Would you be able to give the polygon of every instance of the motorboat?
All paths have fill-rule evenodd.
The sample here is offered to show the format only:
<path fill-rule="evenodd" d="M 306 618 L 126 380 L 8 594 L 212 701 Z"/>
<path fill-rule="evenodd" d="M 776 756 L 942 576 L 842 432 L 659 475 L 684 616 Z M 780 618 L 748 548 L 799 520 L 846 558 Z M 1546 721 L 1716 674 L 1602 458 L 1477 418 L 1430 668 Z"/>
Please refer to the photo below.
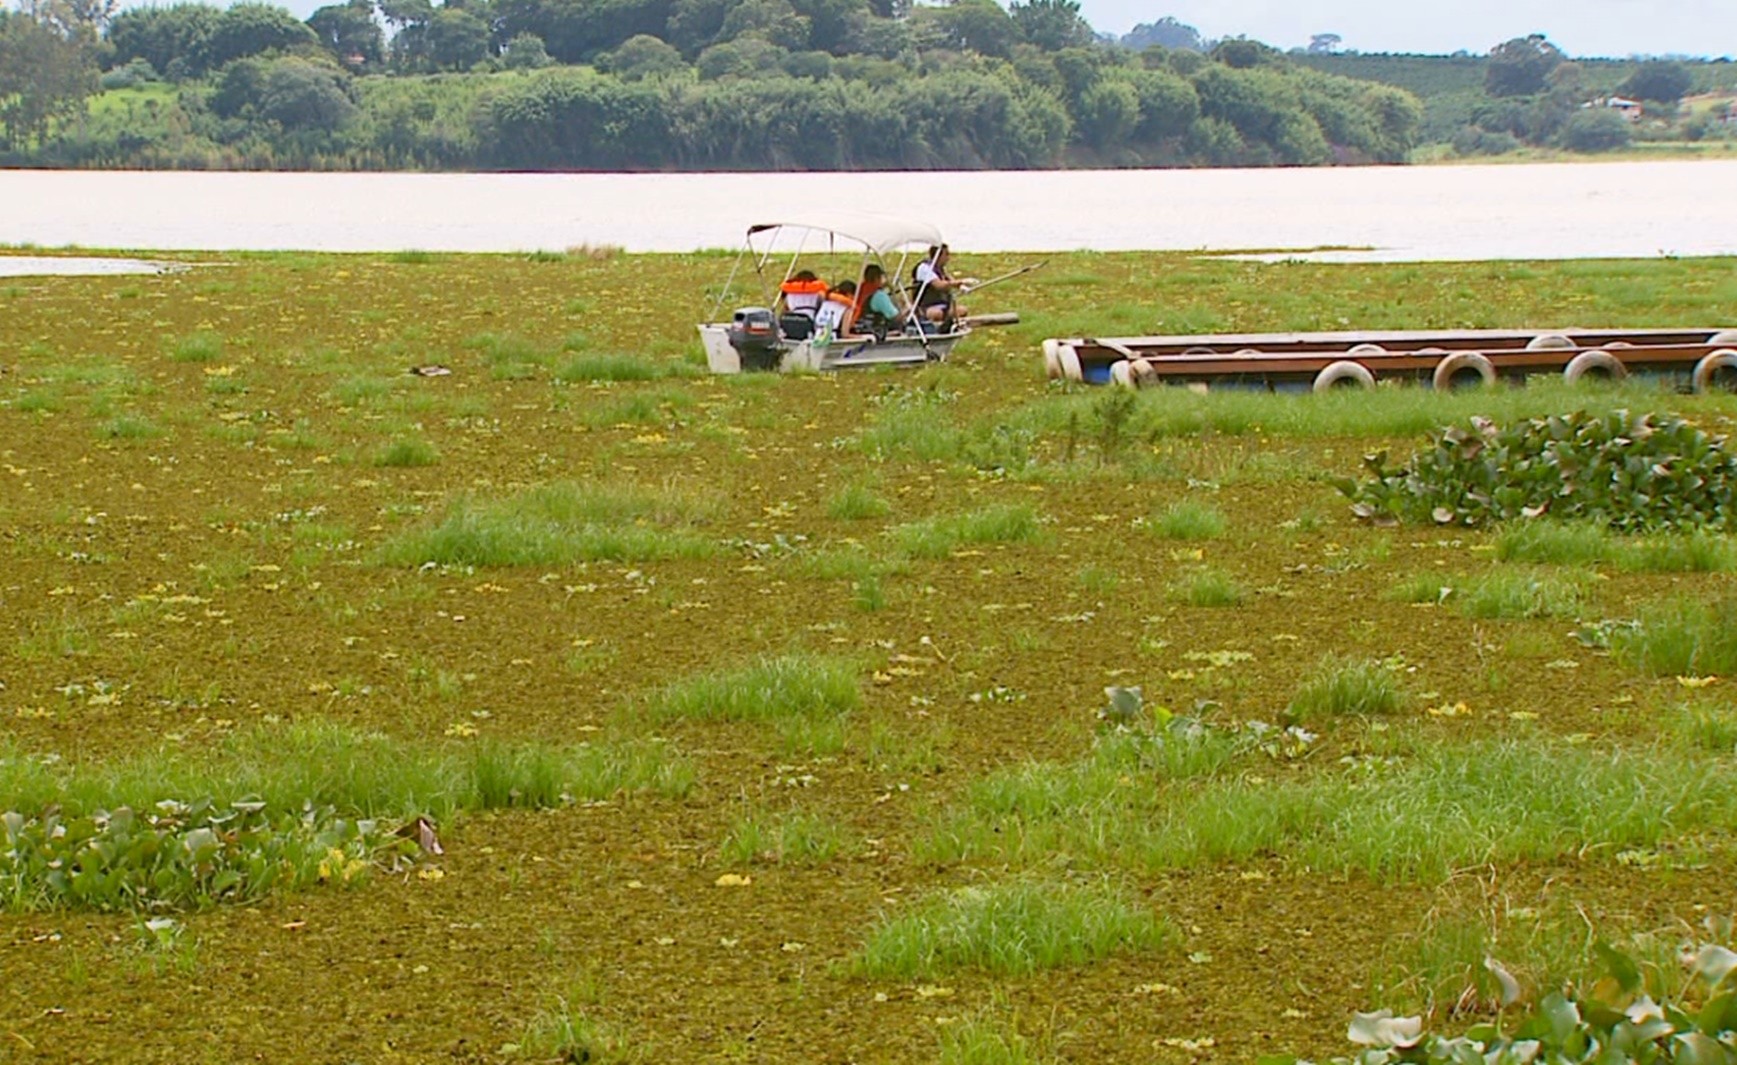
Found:
<path fill-rule="evenodd" d="M 756 223 L 747 228 L 744 248 L 737 257 L 723 288 L 715 295 L 708 320 L 698 326 L 710 371 L 723 375 L 751 371 L 827 371 L 892 364 L 917 365 L 943 360 L 973 329 L 967 320 L 936 323 L 921 320 L 912 310 L 912 300 L 899 301 L 900 286 L 927 251 L 944 243 L 940 232 L 929 223 L 867 212 L 819 211 L 801 213 L 793 220 Z M 818 325 L 813 315 L 788 308 L 780 298 L 786 285 L 801 272 L 836 283 L 848 280 L 860 288 L 870 266 L 879 266 L 901 312 L 898 320 L 869 332 L 853 327 L 839 334 Z M 726 305 L 735 307 L 727 318 L 722 314 Z"/>

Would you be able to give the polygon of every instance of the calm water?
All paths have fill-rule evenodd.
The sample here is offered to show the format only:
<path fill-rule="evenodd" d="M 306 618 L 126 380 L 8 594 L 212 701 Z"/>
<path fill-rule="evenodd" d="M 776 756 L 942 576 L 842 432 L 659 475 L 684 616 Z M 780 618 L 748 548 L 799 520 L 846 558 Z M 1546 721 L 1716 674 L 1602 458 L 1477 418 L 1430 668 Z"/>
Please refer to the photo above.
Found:
<path fill-rule="evenodd" d="M 656 175 L 584 174 L 328 174 L 0 171 L 0 243 L 135 249 L 517 251 L 614 244 L 630 251 L 675 251 L 738 246 L 748 222 L 814 214 L 838 204 L 932 220 L 960 249 L 981 251 L 1122 250 L 1274 250 L 1346 247 L 1375 249 L 1323 257 L 1350 260 L 1441 260 L 1737 254 L 1737 160 L 1345 169 Z"/>

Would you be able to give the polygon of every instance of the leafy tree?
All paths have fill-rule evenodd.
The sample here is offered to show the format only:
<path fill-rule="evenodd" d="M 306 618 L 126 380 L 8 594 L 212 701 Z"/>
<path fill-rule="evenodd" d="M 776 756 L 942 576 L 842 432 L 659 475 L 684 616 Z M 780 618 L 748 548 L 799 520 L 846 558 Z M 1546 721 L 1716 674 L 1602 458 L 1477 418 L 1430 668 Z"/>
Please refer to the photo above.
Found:
<path fill-rule="evenodd" d="M 811 21 L 805 17 L 798 15 L 789 0 L 740 0 L 727 16 L 719 36 L 720 41 L 729 41 L 746 36 L 756 36 L 786 50 L 806 50 L 811 34 Z"/>
<path fill-rule="evenodd" d="M 1336 33 L 1328 33 L 1312 34 L 1307 50 L 1311 54 L 1333 54 L 1338 51 L 1343 42 L 1342 36 Z"/>
<path fill-rule="evenodd" d="M 493 165 L 545 169 L 619 169 L 629 165 L 655 167 L 667 157 L 671 147 L 671 118 L 656 87 L 644 83 L 630 84 L 586 70 L 558 69 L 537 74 L 504 90 L 490 102 L 485 113 L 489 128 L 485 153 Z"/>
<path fill-rule="evenodd" d="M 667 32 L 662 38 L 678 49 L 684 56 L 693 56 L 717 40 L 731 5 L 731 0 L 674 0 L 667 24 Z"/>
<path fill-rule="evenodd" d="M 508 40 L 502 51 L 502 61 L 507 68 L 516 70 L 539 69 L 552 65 L 554 61 L 548 54 L 543 40 L 534 34 L 520 33 Z M 677 59 L 679 64 L 679 53 Z"/>
<path fill-rule="evenodd" d="M 1134 86 L 1125 77 L 1102 78 L 1084 90 L 1075 111 L 1076 131 L 1086 143 L 1101 151 L 1126 144 L 1141 121 L 1140 98 Z"/>
<path fill-rule="evenodd" d="M 630 38 L 600 62 L 600 67 L 626 80 L 633 81 L 675 73 L 687 69 L 680 53 L 673 46 L 654 36 L 643 34 Z"/>
<path fill-rule="evenodd" d="M 781 69 L 792 77 L 813 80 L 822 80 L 831 77 L 834 57 L 825 51 L 809 50 L 786 55 L 781 62 Z"/>
<path fill-rule="evenodd" d="M 1134 135 L 1140 139 L 1152 141 L 1184 135 L 1199 116 L 1200 101 L 1193 85 L 1186 79 L 1165 70 L 1142 69 L 1129 72 L 1128 78 L 1138 94 L 1140 119 Z"/>
<path fill-rule="evenodd" d="M 33 16 L 0 11 L 0 139 L 8 148 L 19 148 L 45 141 L 52 123 L 84 113 L 85 99 L 96 88 L 96 68 L 86 41 Z"/>
<path fill-rule="evenodd" d="M 281 124 L 284 128 L 336 132 L 356 114 L 356 107 L 350 96 L 346 76 L 330 66 L 298 57 L 285 57 L 268 63 L 260 80 L 255 106 L 259 117 Z"/>
<path fill-rule="evenodd" d="M 696 66 L 700 79 L 713 80 L 731 77 L 746 78 L 779 73 L 783 57 L 788 54 L 786 50 L 757 36 L 747 35 L 706 48 L 697 59 Z"/>
<path fill-rule="evenodd" d="M 1485 72 L 1485 90 L 1488 95 L 1498 97 L 1531 95 L 1542 91 L 1552 70 L 1566 59 L 1563 53 L 1540 34 L 1533 34 L 1526 37 L 1514 38 L 1491 49 Z"/>
<path fill-rule="evenodd" d="M 489 56 L 490 26 L 479 13 L 448 3 L 436 11 L 426 26 L 427 57 L 436 70 L 465 70 Z"/>
<path fill-rule="evenodd" d="M 996 0 L 954 0 L 945 6 L 920 8 L 912 15 L 925 17 L 937 26 L 943 45 L 956 50 L 1003 58 L 1010 56 L 1014 45 L 1022 40 L 1022 32 L 1018 24 Z"/>
<path fill-rule="evenodd" d="M 1621 114 L 1610 108 L 1592 107 L 1581 110 L 1568 119 L 1561 129 L 1559 140 L 1562 146 L 1574 151 L 1591 152 L 1611 151 L 1624 147 L 1629 143 L 1631 135 L 1629 123 Z"/>
<path fill-rule="evenodd" d="M 1277 61 L 1280 57 L 1277 50 L 1259 41 L 1239 37 L 1222 40 L 1212 50 L 1210 54 L 1213 59 L 1235 69 L 1248 69 Z"/>
<path fill-rule="evenodd" d="M 807 20 L 809 25 L 808 48 L 836 55 L 845 54 L 854 49 L 861 31 L 871 16 L 866 0 L 792 0 L 792 5 L 799 16 Z"/>
<path fill-rule="evenodd" d="M 119 65 L 141 58 L 167 77 L 173 67 L 186 73 L 198 73 L 206 52 L 207 43 L 223 13 L 219 9 L 202 3 L 176 3 L 165 7 L 135 7 L 119 13 L 108 27 L 108 40 L 113 50 L 113 62 Z"/>
<path fill-rule="evenodd" d="M 1678 62 L 1663 60 L 1646 60 L 1619 87 L 1620 94 L 1639 100 L 1674 105 L 1693 87 L 1693 77 L 1684 65 Z"/>
<path fill-rule="evenodd" d="M 639 33 L 662 37 L 672 15 L 675 0 L 494 0 L 492 8 L 498 37 L 508 39 L 520 33 L 532 33 L 542 38 L 550 55 L 560 63 L 572 64 L 588 62 Z"/>
<path fill-rule="evenodd" d="M 1080 14 L 1080 6 L 1077 0 L 1016 0 L 1009 8 L 1010 16 L 1018 26 L 1025 40 L 1047 51 L 1058 51 L 1067 47 L 1089 44 L 1093 39 L 1092 29 Z"/>
<path fill-rule="evenodd" d="M 373 0 L 348 0 L 344 3 L 325 6 L 314 11 L 306 22 L 324 46 L 341 61 L 352 62 L 356 56 L 365 67 L 377 67 L 383 62 L 385 49 L 383 32 L 376 20 Z"/>
<path fill-rule="evenodd" d="M 1138 24 L 1118 41 L 1122 46 L 1137 51 L 1142 51 L 1155 46 L 1201 52 L 1205 51 L 1205 44 L 1196 27 L 1182 23 L 1172 16 L 1167 16 L 1154 23 Z"/>
<path fill-rule="evenodd" d="M 300 46 L 318 45 L 319 41 L 313 30 L 282 8 L 262 3 L 239 3 L 222 12 L 204 43 L 200 65 L 202 69 L 215 70 L 237 59 L 277 51 L 287 52 Z"/>

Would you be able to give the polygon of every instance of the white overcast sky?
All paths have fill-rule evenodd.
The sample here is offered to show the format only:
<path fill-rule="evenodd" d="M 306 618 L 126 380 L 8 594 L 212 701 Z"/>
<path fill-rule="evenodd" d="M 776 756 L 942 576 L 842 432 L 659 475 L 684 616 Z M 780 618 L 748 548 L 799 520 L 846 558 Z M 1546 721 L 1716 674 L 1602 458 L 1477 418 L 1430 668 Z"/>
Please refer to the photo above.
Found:
<path fill-rule="evenodd" d="M 1366 52 L 1452 53 L 1462 49 L 1477 55 L 1508 39 L 1540 32 L 1570 56 L 1684 55 L 1737 58 L 1737 0 L 1080 0 L 1082 13 L 1100 32 L 1124 34 L 1136 24 L 1154 22 L 1168 15 L 1196 28 L 1205 38 L 1248 36 L 1284 49 L 1307 45 L 1314 34 L 1332 32 L 1343 37 L 1343 48 Z"/>

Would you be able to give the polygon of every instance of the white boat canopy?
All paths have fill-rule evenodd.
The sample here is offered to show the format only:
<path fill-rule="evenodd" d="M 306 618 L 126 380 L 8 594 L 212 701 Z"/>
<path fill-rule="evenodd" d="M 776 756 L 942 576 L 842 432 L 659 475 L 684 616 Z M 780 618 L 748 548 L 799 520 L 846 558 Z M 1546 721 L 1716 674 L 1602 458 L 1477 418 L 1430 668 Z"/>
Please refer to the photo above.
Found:
<path fill-rule="evenodd" d="M 751 225 L 746 233 L 751 240 L 757 234 L 787 228 L 824 232 L 862 244 L 878 255 L 884 255 L 902 248 L 917 245 L 934 246 L 944 242 L 938 229 L 929 223 L 867 212 L 827 211 L 809 217 Z"/>

